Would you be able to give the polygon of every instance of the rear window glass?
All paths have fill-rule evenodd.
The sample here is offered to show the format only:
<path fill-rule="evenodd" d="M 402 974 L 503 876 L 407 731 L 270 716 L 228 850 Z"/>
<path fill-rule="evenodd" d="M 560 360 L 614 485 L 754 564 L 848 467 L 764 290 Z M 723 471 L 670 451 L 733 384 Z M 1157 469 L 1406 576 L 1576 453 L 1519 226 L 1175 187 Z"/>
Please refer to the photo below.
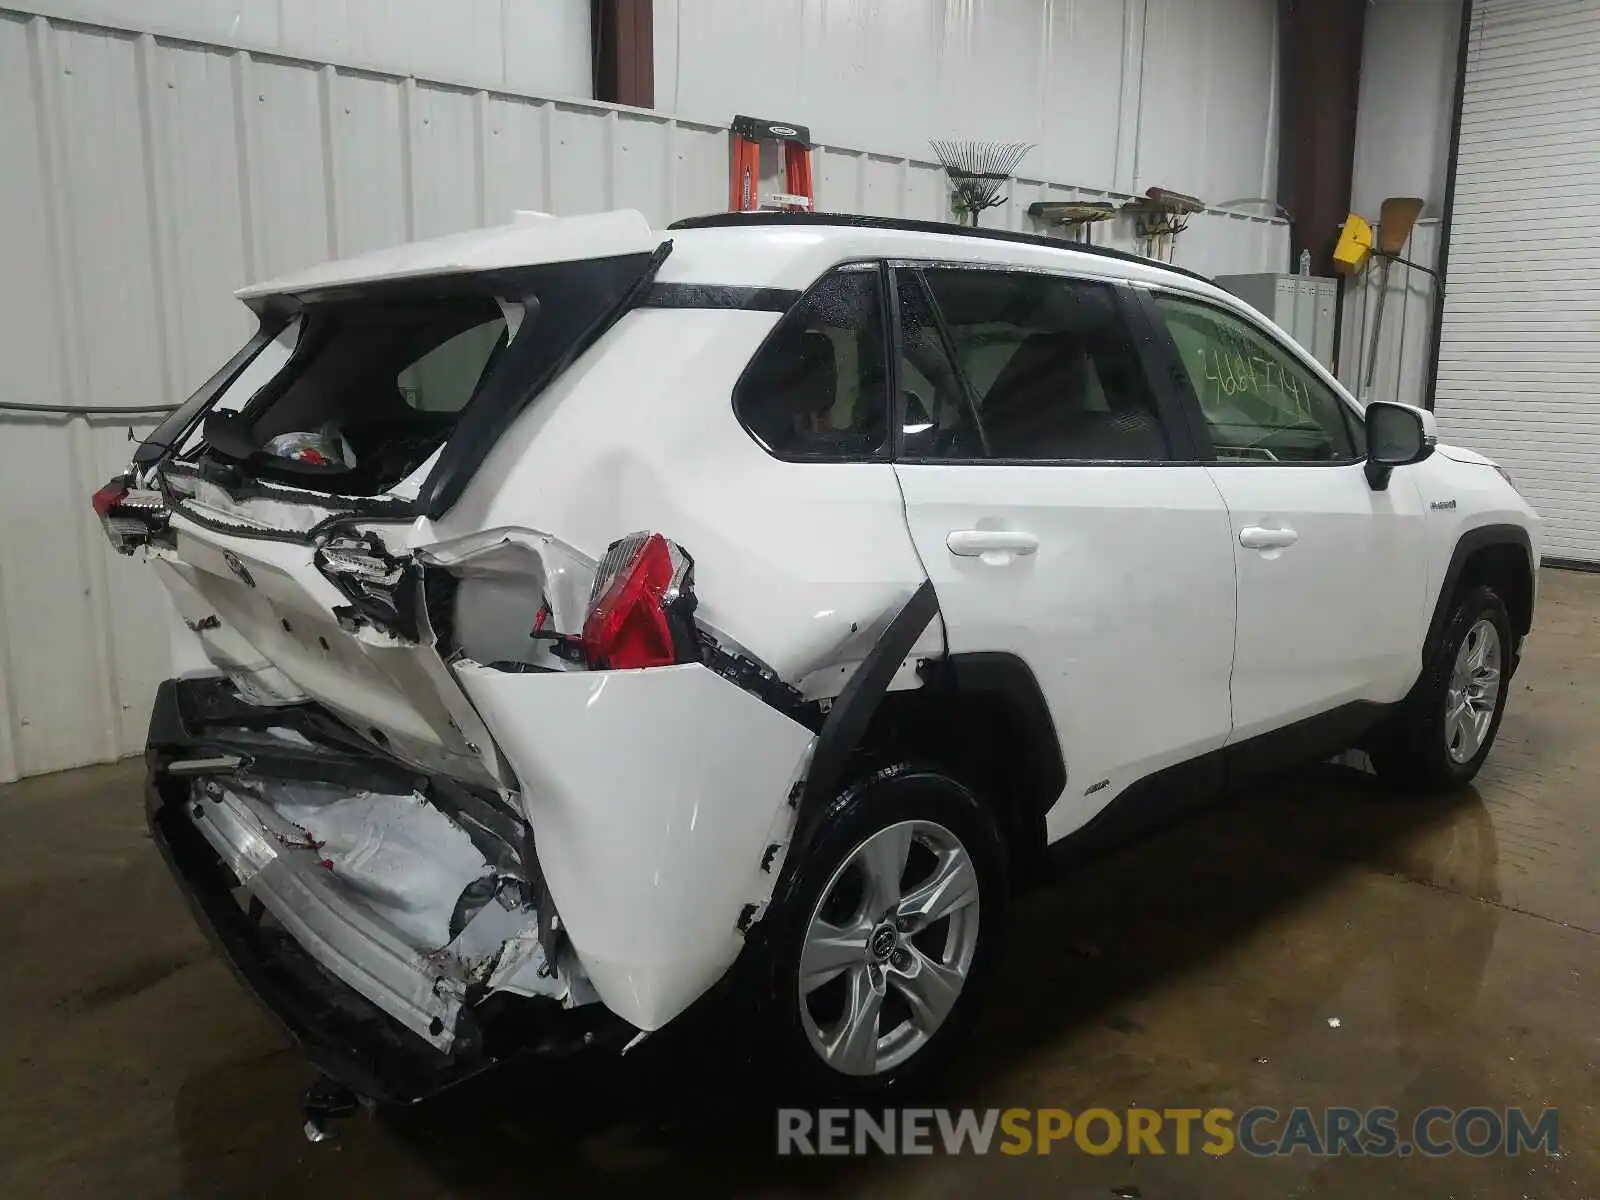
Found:
<path fill-rule="evenodd" d="M 870 458 L 885 451 L 888 413 L 886 347 L 878 270 L 874 268 L 840 270 L 820 281 L 785 315 L 752 360 L 736 388 L 735 409 L 747 429 L 768 450 L 783 457 L 848 461 Z"/>
<path fill-rule="evenodd" d="M 262 388 L 276 378 L 291 358 L 297 346 L 302 329 L 302 319 L 295 317 L 249 361 L 213 402 L 210 411 L 233 412 L 243 409 Z M 182 444 L 182 451 L 189 454 L 198 449 L 202 441 L 201 425 L 196 424 L 188 433 Z"/>
<path fill-rule="evenodd" d="M 294 332 L 262 345 L 228 385 L 219 371 L 167 423 L 199 426 L 200 440 L 189 457 L 197 472 L 226 489 L 261 481 L 347 496 L 405 495 L 436 516 L 453 504 L 499 436 L 583 353 L 608 334 L 671 247 L 665 242 L 656 251 L 336 287 L 297 295 L 275 295 L 262 300 L 266 322 L 280 305 L 293 308 Z M 152 462 L 170 442 L 151 440 L 139 452 Z"/>
<path fill-rule="evenodd" d="M 479 392 L 510 342 L 505 307 L 491 295 L 443 298 L 410 304 L 350 303 L 309 307 L 288 364 L 245 405 L 242 413 L 253 448 L 261 452 L 259 467 L 271 475 L 276 461 L 289 471 L 311 466 L 342 468 L 336 490 L 353 495 L 376 494 L 396 485 L 429 459 L 449 436 L 459 415 Z M 296 478 L 295 482 L 316 484 L 314 478 Z"/>
<path fill-rule="evenodd" d="M 474 394 L 494 353 L 506 335 L 506 323 L 499 314 L 450 337 L 401 370 L 397 377 L 397 389 L 410 408 L 427 412 L 460 412 Z"/>

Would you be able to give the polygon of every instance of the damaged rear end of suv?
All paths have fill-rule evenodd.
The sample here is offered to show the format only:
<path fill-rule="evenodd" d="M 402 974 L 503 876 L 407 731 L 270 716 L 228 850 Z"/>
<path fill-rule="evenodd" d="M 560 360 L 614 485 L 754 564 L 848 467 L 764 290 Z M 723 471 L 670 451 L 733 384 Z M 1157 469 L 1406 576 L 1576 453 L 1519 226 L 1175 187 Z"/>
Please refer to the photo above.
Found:
<path fill-rule="evenodd" d="M 696 621 L 693 559 L 660 533 L 621 530 L 595 554 L 528 523 L 440 522 L 508 430 L 577 364 L 586 364 L 642 300 L 670 249 L 635 213 L 562 221 L 528 216 L 514 226 L 326 267 L 240 294 L 261 320 L 257 336 L 141 447 L 128 471 L 98 492 L 93 503 L 117 549 L 144 555 L 166 584 L 183 623 L 189 669 L 159 689 L 148 749 L 150 827 L 200 919 L 245 981 L 334 1079 L 375 1100 L 409 1103 L 515 1055 L 605 1040 L 618 1046 L 674 1017 L 738 955 L 738 915 L 762 903 L 782 804 L 714 814 L 715 800 L 771 772 L 780 799 L 803 768 L 817 709 Z"/>
<path fill-rule="evenodd" d="M 935 605 L 904 527 L 891 468 L 874 446 L 830 480 L 774 458 L 726 402 L 819 268 L 789 245 L 743 271 L 792 276 L 793 289 L 743 282 L 714 237 L 699 256 L 681 256 L 635 212 L 559 220 L 527 213 L 514 224 L 334 263 L 239 293 L 260 322 L 255 336 L 153 434 L 93 500 L 111 543 L 157 570 L 175 605 L 175 674 L 159 690 L 147 748 L 149 826 L 200 922 L 243 980 L 338 1087 L 382 1103 L 410 1104 L 499 1065 L 596 1042 L 621 1048 L 672 1021 L 728 974 L 773 901 L 792 845 L 811 833 L 863 711 L 837 703 L 865 678 L 874 694 L 923 686 L 917 666 L 944 649 Z M 786 1013 L 808 1058 L 839 1050 L 855 1003 L 846 991 L 835 1016 Z M 881 386 L 886 345 L 877 309 L 853 370 L 862 387 Z M 798 375 L 758 379 L 774 396 L 814 387 L 804 353 Z M 851 295 L 876 305 L 877 269 L 853 277 Z M 829 521 L 852 531 L 853 547 L 814 536 Z M 891 952 L 913 961 L 881 914 Z M 976 909 L 958 953 L 973 957 Z M 936 868 L 950 847 L 924 836 Z"/>

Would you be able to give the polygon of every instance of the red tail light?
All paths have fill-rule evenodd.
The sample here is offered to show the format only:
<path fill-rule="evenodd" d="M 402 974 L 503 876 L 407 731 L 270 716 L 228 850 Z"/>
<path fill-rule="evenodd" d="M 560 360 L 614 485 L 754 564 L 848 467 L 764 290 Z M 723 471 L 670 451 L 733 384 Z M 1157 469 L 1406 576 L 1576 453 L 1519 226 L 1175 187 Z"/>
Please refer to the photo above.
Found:
<path fill-rule="evenodd" d="M 628 669 L 671 665 L 692 658 L 693 626 L 692 559 L 658 533 L 640 533 L 613 544 L 597 573 L 591 606 L 582 631 L 583 656 L 591 667 L 599 669 Z"/>
<path fill-rule="evenodd" d="M 131 490 L 125 477 L 119 476 L 113 478 L 92 495 L 91 504 L 111 544 L 119 553 L 129 554 L 149 541 L 152 535 L 166 528 L 167 512 L 161 493 L 149 490 Z"/>
<path fill-rule="evenodd" d="M 95 512 L 102 519 L 107 518 L 115 507 L 121 503 L 127 496 L 129 489 L 125 480 L 119 477 L 111 480 L 95 492 L 92 497 L 92 505 Z"/>

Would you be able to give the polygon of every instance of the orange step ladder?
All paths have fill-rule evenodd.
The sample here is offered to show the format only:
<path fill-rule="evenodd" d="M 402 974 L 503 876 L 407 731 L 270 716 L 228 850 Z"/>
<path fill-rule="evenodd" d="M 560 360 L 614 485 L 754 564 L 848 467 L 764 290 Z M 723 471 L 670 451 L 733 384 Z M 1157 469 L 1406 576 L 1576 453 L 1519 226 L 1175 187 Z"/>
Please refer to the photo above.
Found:
<path fill-rule="evenodd" d="M 773 122 L 741 115 L 734 118 L 731 127 L 729 212 L 746 212 L 769 208 L 793 211 L 813 211 L 815 206 L 809 153 L 812 146 L 808 128 L 783 122 Z M 761 173 L 761 146 L 763 142 L 776 142 L 783 156 L 786 192 L 759 195 Z"/>

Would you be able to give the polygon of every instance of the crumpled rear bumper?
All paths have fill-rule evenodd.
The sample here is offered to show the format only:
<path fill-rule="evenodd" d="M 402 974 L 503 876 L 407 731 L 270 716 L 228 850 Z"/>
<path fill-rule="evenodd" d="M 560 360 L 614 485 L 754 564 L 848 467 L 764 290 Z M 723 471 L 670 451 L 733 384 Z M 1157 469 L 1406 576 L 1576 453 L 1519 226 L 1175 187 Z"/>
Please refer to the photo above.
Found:
<path fill-rule="evenodd" d="M 259 907 L 246 908 L 234 896 L 241 879 L 195 824 L 189 780 L 165 773 L 173 759 L 214 753 L 220 748 L 206 733 L 218 697 L 204 691 L 205 681 L 166 681 L 158 693 L 147 752 L 146 813 L 151 834 L 202 930 L 249 992 L 270 1012 L 322 1072 L 374 1102 L 409 1105 L 510 1063 L 575 1049 L 598 1039 L 618 1046 L 636 1031 L 599 1004 L 564 1010 L 556 1000 L 503 996 L 498 1004 L 454 1008 L 455 1034 L 448 1053 L 404 1025 L 330 972 L 287 930 L 262 920 Z M 349 769 L 383 770 L 382 765 L 362 764 L 352 748 Z"/>

